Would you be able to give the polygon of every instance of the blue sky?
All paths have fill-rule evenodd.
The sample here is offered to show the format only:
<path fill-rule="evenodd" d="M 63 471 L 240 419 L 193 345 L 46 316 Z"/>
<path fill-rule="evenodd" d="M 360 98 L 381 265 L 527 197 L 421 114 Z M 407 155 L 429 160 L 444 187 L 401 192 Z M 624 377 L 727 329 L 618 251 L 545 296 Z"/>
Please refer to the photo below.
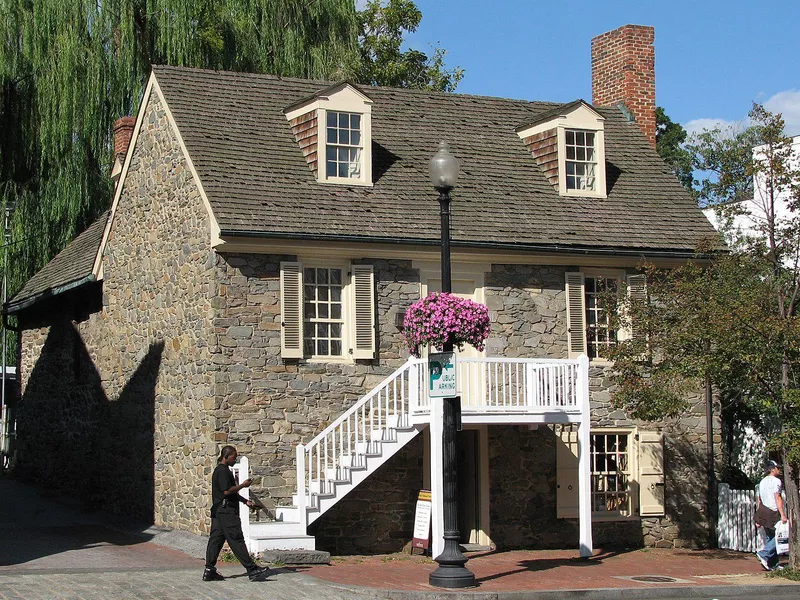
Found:
<path fill-rule="evenodd" d="M 415 0 L 424 17 L 419 30 L 407 37 L 407 45 L 428 53 L 436 43 L 448 51 L 446 65 L 463 67 L 466 73 L 457 92 L 533 100 L 566 101 L 582 98 L 591 102 L 590 38 L 628 23 L 655 26 L 656 101 L 672 119 L 695 131 L 716 121 L 733 122 L 744 120 L 753 101 L 765 103 L 768 109 L 785 114 L 788 135 L 800 135 L 800 0 L 764 0 L 745 2 L 741 0 L 604 1 L 538 2 L 531 0 Z"/>

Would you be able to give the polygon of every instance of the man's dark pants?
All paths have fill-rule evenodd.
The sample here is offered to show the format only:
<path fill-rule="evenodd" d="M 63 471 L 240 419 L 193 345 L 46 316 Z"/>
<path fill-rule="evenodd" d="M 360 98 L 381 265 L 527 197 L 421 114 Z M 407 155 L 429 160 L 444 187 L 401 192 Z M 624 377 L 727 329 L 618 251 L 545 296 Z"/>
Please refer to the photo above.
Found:
<path fill-rule="evenodd" d="M 206 554 L 206 568 L 211 568 L 215 566 L 223 545 L 226 540 L 232 551 L 243 566 L 249 571 L 257 567 L 250 556 L 245 543 L 239 513 L 230 513 L 218 511 L 215 517 L 212 517 L 211 531 L 208 542 Z"/>

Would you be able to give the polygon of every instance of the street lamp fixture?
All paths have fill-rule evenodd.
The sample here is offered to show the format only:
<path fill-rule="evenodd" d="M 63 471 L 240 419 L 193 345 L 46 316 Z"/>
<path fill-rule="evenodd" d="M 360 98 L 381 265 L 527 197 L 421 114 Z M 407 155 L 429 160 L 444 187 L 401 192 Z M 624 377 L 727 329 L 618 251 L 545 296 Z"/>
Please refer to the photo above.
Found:
<path fill-rule="evenodd" d="M 457 496 L 458 491 L 456 441 L 457 424 L 460 419 L 460 397 L 443 398 L 442 408 L 443 412 L 442 454 L 443 470 L 443 496 L 444 546 L 442 553 L 434 559 L 439 565 L 429 576 L 429 583 L 433 586 L 445 588 L 462 588 L 475 586 L 475 575 L 465 566 L 467 559 L 460 550 L 459 542 Z M 441 229 L 441 264 L 442 292 L 450 294 L 452 290 L 450 256 L 450 192 L 455 185 L 459 172 L 458 160 L 450 153 L 447 143 L 442 141 L 430 162 L 430 175 L 432 184 L 439 194 Z M 453 342 L 447 341 L 442 348 L 442 352 L 453 352 Z"/>

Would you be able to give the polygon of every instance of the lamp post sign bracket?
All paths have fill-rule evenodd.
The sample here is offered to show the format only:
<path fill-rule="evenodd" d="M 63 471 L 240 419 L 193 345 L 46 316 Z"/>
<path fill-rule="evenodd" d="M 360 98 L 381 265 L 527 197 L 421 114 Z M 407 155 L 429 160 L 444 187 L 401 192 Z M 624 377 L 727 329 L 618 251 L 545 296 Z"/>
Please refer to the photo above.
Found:
<path fill-rule="evenodd" d="M 456 356 L 454 352 L 438 353 L 430 354 L 428 360 L 429 384 L 429 396 L 432 398 L 443 398 L 456 396 L 456 387 L 457 383 L 456 370 Z"/>

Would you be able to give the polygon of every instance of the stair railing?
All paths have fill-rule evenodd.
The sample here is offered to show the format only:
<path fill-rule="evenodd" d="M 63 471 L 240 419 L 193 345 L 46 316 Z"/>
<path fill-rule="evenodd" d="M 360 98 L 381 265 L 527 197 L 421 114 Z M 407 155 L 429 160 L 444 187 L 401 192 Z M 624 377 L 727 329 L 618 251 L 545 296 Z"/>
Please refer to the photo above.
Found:
<path fill-rule="evenodd" d="M 306 445 L 299 444 L 296 449 L 297 495 L 296 503 L 301 523 L 308 523 L 307 509 L 318 495 L 334 493 L 333 481 L 343 478 L 347 469 L 362 466 L 362 455 L 378 451 L 376 441 L 389 440 L 394 428 L 410 426 L 409 414 L 419 404 L 421 368 L 425 361 L 421 359 L 411 358 L 335 420 Z"/>

